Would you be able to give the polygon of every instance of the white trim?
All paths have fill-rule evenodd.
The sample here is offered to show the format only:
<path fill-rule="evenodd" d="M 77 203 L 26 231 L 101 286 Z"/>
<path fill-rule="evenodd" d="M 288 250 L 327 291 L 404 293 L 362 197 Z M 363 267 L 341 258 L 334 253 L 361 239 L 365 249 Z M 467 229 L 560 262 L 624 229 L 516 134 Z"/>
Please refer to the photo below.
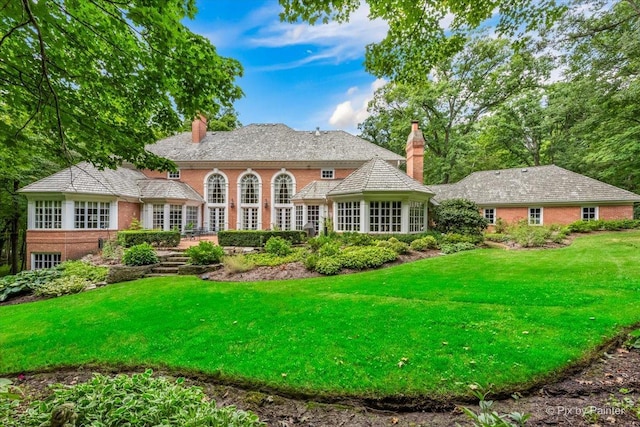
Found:
<path fill-rule="evenodd" d="M 486 208 L 482 208 L 482 214 L 485 219 L 488 219 L 486 215 L 486 211 L 488 210 L 492 210 L 493 212 L 493 221 L 488 224 L 493 225 L 497 224 L 496 223 L 497 215 L 497 209 L 494 207 L 484 207 Z"/>
<path fill-rule="evenodd" d="M 281 170 L 274 174 L 271 179 L 271 194 L 270 209 L 271 227 L 273 230 L 278 222 L 278 218 L 276 216 L 277 209 L 289 209 L 290 213 L 289 224 L 289 230 L 295 230 L 294 204 L 291 200 L 288 204 L 276 203 L 275 184 L 276 178 L 282 175 L 288 175 L 291 179 L 293 188 L 290 195 L 290 199 L 296 194 L 297 185 L 295 176 L 284 168 L 281 168 Z"/>
<path fill-rule="evenodd" d="M 167 179 L 174 180 L 179 180 L 181 177 L 181 171 L 178 167 L 177 172 L 173 172 L 169 171 L 167 173 Z M 173 173 L 177 173 L 177 176 L 171 176 L 171 174 L 175 174 Z"/>
<path fill-rule="evenodd" d="M 320 174 L 320 178 L 324 180 L 330 180 L 335 179 L 335 168 L 321 168 Z M 330 172 L 331 174 L 331 176 L 329 177 L 325 177 L 324 174 L 326 172 Z"/>
<path fill-rule="evenodd" d="M 212 230 L 213 228 L 212 224 L 210 224 L 211 213 L 211 209 L 218 209 L 222 208 L 224 217 L 223 230 L 229 230 L 230 201 L 231 199 L 229 190 L 230 186 L 230 181 L 227 175 L 216 167 L 212 171 L 205 175 L 203 183 L 204 196 L 205 204 L 204 203 L 205 211 L 205 217 L 201 223 L 206 226 L 208 230 Z M 224 203 L 209 203 L 208 195 L 209 191 L 208 184 L 209 178 L 214 175 L 219 175 L 223 177 L 225 181 L 224 188 Z M 203 222 L 206 217 L 206 224 Z"/>
<path fill-rule="evenodd" d="M 590 205 L 582 205 L 584 206 L 580 206 L 580 218 L 581 220 L 585 220 L 584 217 L 584 209 L 588 209 L 595 208 L 595 214 L 594 212 L 595 217 L 592 219 L 589 220 L 599 220 L 599 208 L 598 206 Z"/>
<path fill-rule="evenodd" d="M 528 225 L 533 226 L 542 226 L 544 223 L 544 208 L 541 206 L 530 206 L 532 207 L 527 207 L 527 215 Z M 539 224 L 531 222 L 531 209 L 540 209 L 540 222 Z"/>
<path fill-rule="evenodd" d="M 258 215 L 257 222 L 257 230 L 262 230 L 262 203 L 261 205 L 263 191 L 262 190 L 262 179 L 259 173 L 250 168 L 239 175 L 237 181 L 237 200 L 236 204 L 237 208 L 237 218 L 236 230 L 242 230 L 242 226 L 243 208 L 257 208 Z M 256 176 L 258 180 L 258 204 L 243 204 L 242 201 L 241 183 L 243 178 L 251 173 Z"/>

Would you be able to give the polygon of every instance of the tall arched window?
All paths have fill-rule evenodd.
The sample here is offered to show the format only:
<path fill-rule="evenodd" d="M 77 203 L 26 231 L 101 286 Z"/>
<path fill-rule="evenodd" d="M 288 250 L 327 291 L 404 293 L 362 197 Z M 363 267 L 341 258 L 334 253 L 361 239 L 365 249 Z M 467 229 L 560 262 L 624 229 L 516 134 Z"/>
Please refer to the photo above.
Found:
<path fill-rule="evenodd" d="M 295 192 L 293 179 L 289 174 L 281 173 L 274 178 L 273 183 L 273 205 L 274 209 L 273 214 L 274 215 L 273 224 L 278 228 L 282 230 L 290 230 L 292 227 L 292 217 L 293 205 L 291 202 L 291 198 Z"/>
<path fill-rule="evenodd" d="M 206 182 L 207 186 L 207 203 L 209 215 L 209 229 L 212 231 L 218 231 L 226 229 L 227 216 L 226 212 L 227 194 L 227 180 L 221 173 L 214 173 L 208 177 Z"/>
<path fill-rule="evenodd" d="M 258 177 L 252 173 L 248 173 L 241 178 L 240 183 L 240 216 L 239 220 L 241 229 L 246 230 L 255 230 L 259 229 L 260 197 L 260 185 Z"/>

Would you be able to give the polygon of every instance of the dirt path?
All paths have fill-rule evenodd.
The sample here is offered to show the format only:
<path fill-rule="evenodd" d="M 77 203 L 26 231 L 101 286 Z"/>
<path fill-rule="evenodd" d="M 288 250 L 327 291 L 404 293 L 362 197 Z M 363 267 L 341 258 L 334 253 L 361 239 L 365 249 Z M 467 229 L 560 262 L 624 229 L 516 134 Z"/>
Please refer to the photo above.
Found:
<path fill-rule="evenodd" d="M 582 371 L 557 383 L 545 386 L 528 396 L 495 401 L 494 409 L 503 415 L 514 411 L 532 414 L 526 426 L 640 426 L 640 415 L 629 408 L 616 408 L 610 404 L 611 395 L 620 400 L 625 397 L 637 402 L 640 398 L 640 350 L 619 348 L 609 354 L 603 353 L 601 358 Z M 270 426 L 286 427 L 301 426 L 438 426 L 471 425 L 470 421 L 456 406 L 457 402 L 452 402 L 440 411 L 395 412 L 371 409 L 361 401 L 349 401 L 328 404 L 307 400 L 297 400 L 259 391 L 246 390 L 201 379 L 188 379 L 187 383 L 200 386 L 220 405 L 234 405 L 242 409 L 253 411 Z M 74 384 L 90 378 L 92 371 L 81 369 L 22 375 L 11 379 L 30 395 L 42 397 L 48 393 L 48 385 L 55 383 Z M 587 414 L 590 407 L 595 411 L 592 415 Z M 476 412 L 478 408 L 467 404 Z M 640 403 L 634 409 L 640 411 Z"/>

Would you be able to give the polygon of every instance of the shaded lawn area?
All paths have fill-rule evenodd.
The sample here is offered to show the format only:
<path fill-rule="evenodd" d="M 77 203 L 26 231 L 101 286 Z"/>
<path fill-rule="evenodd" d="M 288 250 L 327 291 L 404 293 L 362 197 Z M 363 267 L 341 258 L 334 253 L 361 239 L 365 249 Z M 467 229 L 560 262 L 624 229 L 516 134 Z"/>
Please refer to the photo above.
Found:
<path fill-rule="evenodd" d="M 72 296 L 26 304 L 0 307 L 0 375 L 84 364 L 161 367 L 217 375 L 226 380 L 241 381 L 307 393 L 376 396 L 404 395 L 442 397 L 467 393 L 469 383 L 494 384 L 498 390 L 506 390 L 539 380 L 583 359 L 600 344 L 640 320 L 640 231 L 592 235 L 576 239 L 572 245 L 562 249 L 517 251 L 475 250 L 364 273 L 314 279 L 253 283 L 214 283 L 191 277 L 152 278 L 114 285 Z"/>

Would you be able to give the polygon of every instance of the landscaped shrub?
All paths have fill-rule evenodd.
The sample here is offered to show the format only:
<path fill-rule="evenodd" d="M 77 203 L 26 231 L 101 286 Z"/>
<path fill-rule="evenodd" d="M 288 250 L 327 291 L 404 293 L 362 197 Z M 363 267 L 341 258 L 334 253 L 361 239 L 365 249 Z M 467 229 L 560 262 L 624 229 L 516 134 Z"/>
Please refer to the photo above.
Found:
<path fill-rule="evenodd" d="M 6 276 L 0 278 L 0 302 L 4 301 L 10 297 L 12 297 L 31 292 L 38 287 L 51 281 L 61 276 L 62 272 L 54 268 L 49 269 L 29 270 L 21 272 L 16 275 Z"/>
<path fill-rule="evenodd" d="M 524 247 L 540 247 L 545 245 L 552 235 L 551 229 L 541 226 L 530 226 L 523 221 L 521 221 L 509 227 L 509 233 L 513 240 L 521 246 Z"/>
<path fill-rule="evenodd" d="M 431 232 L 426 232 L 422 233 L 404 234 L 399 233 L 389 234 L 372 234 L 370 235 L 373 240 L 379 241 L 384 240 L 388 240 L 394 238 L 404 243 L 409 244 L 414 240 L 418 238 L 424 237 L 433 233 Z M 377 242 L 372 242 L 373 245 Z"/>
<path fill-rule="evenodd" d="M 495 233 L 499 234 L 503 234 L 507 231 L 508 225 L 506 221 L 499 217 L 500 218 L 497 218 L 495 222 L 494 229 Z"/>
<path fill-rule="evenodd" d="M 270 237 L 281 237 L 289 241 L 294 245 L 302 243 L 306 237 L 305 233 L 301 231 L 290 230 L 282 231 L 243 230 L 228 230 L 218 232 L 218 241 L 221 247 L 222 246 L 255 247 L 263 247 Z"/>
<path fill-rule="evenodd" d="M 78 260 L 74 261 L 66 261 L 55 267 L 61 271 L 63 277 L 75 276 L 86 280 L 91 283 L 104 282 L 108 274 L 108 268 L 106 267 L 96 266 L 88 262 Z"/>
<path fill-rule="evenodd" d="M 435 216 L 434 220 L 436 229 L 442 233 L 457 233 L 465 235 L 472 235 L 481 236 L 488 225 L 488 220 L 481 215 L 478 207 L 474 202 L 464 199 L 452 199 L 442 201 L 435 211 Z"/>
<path fill-rule="evenodd" d="M 440 241 L 443 244 L 468 243 L 475 244 L 481 243 L 484 239 L 484 235 L 466 235 L 458 233 L 448 233 L 441 236 Z"/>
<path fill-rule="evenodd" d="M 149 243 L 143 243 L 131 247 L 125 250 L 122 259 L 123 264 L 131 266 L 138 266 L 155 264 L 159 262 L 159 260 L 155 250 Z"/>
<path fill-rule="evenodd" d="M 256 415 L 230 407 L 217 407 L 215 401 L 209 399 L 199 387 L 185 387 L 183 379 L 179 378 L 174 382 L 162 377 L 154 378 L 148 369 L 145 373 L 130 376 L 120 375 L 112 378 L 96 373 L 90 381 L 70 386 L 58 384 L 53 387 L 53 394 L 44 401 L 36 401 L 31 404 L 29 410 L 17 414 L 16 426 L 50 426 L 51 412 L 66 412 L 70 424 L 63 425 L 94 426 L 124 426 L 135 427 L 158 426 L 175 426 L 186 427 L 209 426 L 249 427 L 263 426 Z"/>
<path fill-rule="evenodd" d="M 328 242 L 327 242 L 320 247 L 317 252 L 320 257 L 328 257 L 336 255 L 340 252 L 340 244 L 338 241 L 332 240 Z"/>
<path fill-rule="evenodd" d="M 334 275 L 340 272 L 342 268 L 342 262 L 338 255 L 332 256 L 322 257 L 317 261 L 316 266 L 316 271 L 322 274 L 327 275 Z"/>
<path fill-rule="evenodd" d="M 33 293 L 37 296 L 50 297 L 58 297 L 64 295 L 78 293 L 84 290 L 89 283 L 86 279 L 76 276 L 66 276 L 57 278 L 51 281 L 38 286 Z"/>
<path fill-rule="evenodd" d="M 282 257 L 286 256 L 291 253 L 291 243 L 283 238 L 278 236 L 274 236 L 269 238 L 266 243 L 264 249 L 266 253 L 271 254 Z"/>
<path fill-rule="evenodd" d="M 484 235 L 485 240 L 502 243 L 505 242 L 509 241 L 510 237 L 509 235 L 498 233 L 488 233 Z"/>
<path fill-rule="evenodd" d="M 432 236 L 426 236 L 415 240 L 411 242 L 410 247 L 413 250 L 420 251 L 424 251 L 432 249 L 437 249 L 438 245 L 437 240 Z"/>
<path fill-rule="evenodd" d="M 255 268 L 255 264 L 250 260 L 243 254 L 237 254 L 239 255 L 227 256 L 223 257 L 223 264 L 225 268 L 232 274 L 245 272 Z"/>
<path fill-rule="evenodd" d="M 445 243 L 441 244 L 441 252 L 445 254 L 450 254 L 454 253 L 468 250 L 472 250 L 476 248 L 475 244 L 464 242 L 458 243 Z"/>
<path fill-rule="evenodd" d="M 388 248 L 392 250 L 399 255 L 408 253 L 409 249 L 409 244 L 399 241 L 397 238 L 393 237 L 388 240 L 382 240 L 377 242 L 376 246 L 382 248 Z"/>
<path fill-rule="evenodd" d="M 319 261 L 320 257 L 319 255 L 315 254 L 309 254 L 304 258 L 303 263 L 306 269 L 310 271 L 314 271 L 316 270 L 317 262 Z"/>
<path fill-rule="evenodd" d="M 190 258 L 190 263 L 196 265 L 207 265 L 219 263 L 224 255 L 224 251 L 223 248 L 208 241 L 200 241 L 198 245 L 189 247 L 184 254 Z"/>
<path fill-rule="evenodd" d="M 176 230 L 171 231 L 151 230 L 125 230 L 117 233 L 117 239 L 119 244 L 125 248 L 127 248 L 144 243 L 147 243 L 154 246 L 165 247 L 175 247 L 179 245 L 180 241 L 180 232 Z"/>
<path fill-rule="evenodd" d="M 313 237 L 307 240 L 307 242 L 306 242 L 308 246 L 313 252 L 317 252 L 324 244 L 329 243 L 335 242 L 335 239 L 331 237 L 322 235 L 318 235 L 320 236 Z"/>
<path fill-rule="evenodd" d="M 398 253 L 394 250 L 390 248 L 367 246 L 369 247 L 349 247 L 342 251 L 339 257 L 343 268 L 357 269 L 359 270 L 367 268 L 377 268 L 388 262 L 395 261 L 398 257 Z"/>
<path fill-rule="evenodd" d="M 103 244 L 102 251 L 101 255 L 104 260 L 115 261 L 119 261 L 123 254 L 123 248 L 118 244 L 117 240 L 106 240 Z"/>
<path fill-rule="evenodd" d="M 350 246 L 368 246 L 374 244 L 374 239 L 371 235 L 362 233 L 354 232 L 345 232 L 340 235 L 340 238 L 345 245 Z"/>

